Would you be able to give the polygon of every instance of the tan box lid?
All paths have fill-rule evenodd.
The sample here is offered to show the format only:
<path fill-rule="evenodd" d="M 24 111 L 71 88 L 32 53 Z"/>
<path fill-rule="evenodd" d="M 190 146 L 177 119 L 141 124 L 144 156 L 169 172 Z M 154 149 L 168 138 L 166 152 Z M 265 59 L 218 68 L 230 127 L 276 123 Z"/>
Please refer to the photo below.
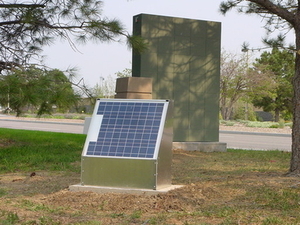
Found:
<path fill-rule="evenodd" d="M 152 94 L 138 93 L 117 93 L 115 96 L 115 98 L 128 99 L 152 99 Z"/>

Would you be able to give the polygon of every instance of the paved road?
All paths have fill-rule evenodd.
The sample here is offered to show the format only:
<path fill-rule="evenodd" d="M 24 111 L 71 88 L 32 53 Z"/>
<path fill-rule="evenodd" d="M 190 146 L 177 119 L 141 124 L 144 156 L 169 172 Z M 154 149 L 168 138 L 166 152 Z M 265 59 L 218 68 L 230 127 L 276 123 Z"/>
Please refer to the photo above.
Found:
<path fill-rule="evenodd" d="M 220 131 L 219 140 L 226 143 L 228 148 L 241 149 L 264 150 L 272 150 L 291 151 L 291 135 L 287 134 L 262 133 L 241 132 L 231 131 Z"/>
<path fill-rule="evenodd" d="M 245 132 L 225 131 L 220 131 L 220 142 L 226 142 L 228 148 L 242 149 L 265 150 L 275 150 L 290 151 L 291 147 L 291 135 L 284 134 L 256 133 Z M 34 121 L 25 121 L 9 119 L 5 119 L 1 118 L 0 123 L 0 127 L 5 128 L 18 129 L 35 130 L 56 132 L 71 133 L 83 133 L 83 124 L 73 123 L 48 122 Z"/>

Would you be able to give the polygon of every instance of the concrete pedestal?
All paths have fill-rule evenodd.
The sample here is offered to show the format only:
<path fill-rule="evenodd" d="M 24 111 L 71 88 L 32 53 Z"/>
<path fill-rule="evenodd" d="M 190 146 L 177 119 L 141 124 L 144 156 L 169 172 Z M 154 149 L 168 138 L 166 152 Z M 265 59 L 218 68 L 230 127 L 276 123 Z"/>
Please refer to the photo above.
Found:
<path fill-rule="evenodd" d="M 168 187 L 156 190 L 146 189 L 135 189 L 123 188 L 107 187 L 95 186 L 83 185 L 77 184 L 79 185 L 73 185 L 69 187 L 69 190 L 72 191 L 89 191 L 97 193 L 119 193 L 136 194 L 155 195 L 163 193 L 167 193 L 169 191 L 179 188 L 183 187 L 185 185 L 172 185 Z"/>

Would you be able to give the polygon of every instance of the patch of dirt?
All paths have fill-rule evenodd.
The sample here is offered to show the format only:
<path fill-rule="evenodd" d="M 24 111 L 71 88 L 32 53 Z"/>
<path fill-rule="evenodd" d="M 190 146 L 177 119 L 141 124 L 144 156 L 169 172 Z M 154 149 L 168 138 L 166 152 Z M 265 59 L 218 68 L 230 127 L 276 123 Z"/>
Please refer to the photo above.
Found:
<path fill-rule="evenodd" d="M 15 142 L 15 141 L 7 139 L 0 139 L 0 147 L 4 147 L 9 146 L 16 143 Z"/>
<path fill-rule="evenodd" d="M 102 214 L 110 216 L 101 217 L 101 224 L 121 224 L 125 217 L 130 217 L 130 224 L 141 224 L 139 218 L 138 213 L 143 214 L 145 222 L 149 218 L 154 217 L 158 214 L 165 213 L 170 214 L 175 212 L 184 213 L 192 212 L 211 201 L 230 200 L 243 193 L 232 189 L 220 191 L 214 186 L 214 182 L 191 184 L 164 194 L 155 195 L 151 196 L 147 195 L 121 194 L 113 193 L 99 194 L 91 192 L 71 192 L 66 188 L 57 190 L 49 185 L 50 181 L 59 185 L 75 180 L 78 178 L 71 179 L 66 177 L 62 183 L 62 177 L 52 174 L 44 172 L 39 172 L 37 176 L 31 177 L 27 175 L 14 174 L 6 175 L 1 177 L 1 188 L 6 187 L 9 193 L 6 198 L 0 198 L 0 208 L 4 207 L 6 211 L 17 212 L 19 218 L 25 221 L 32 221 L 37 220 L 40 216 L 45 215 L 45 212 L 40 212 L 37 208 L 47 208 L 47 211 L 57 212 L 51 215 L 52 220 L 56 220 L 63 224 L 77 223 L 87 221 L 98 220 Z M 180 219 L 171 218 L 169 224 L 183 224 Z M 7 201 L 14 202 L 13 204 L 7 204 Z M 136 213 L 136 220 L 134 213 Z"/>
<path fill-rule="evenodd" d="M 25 196 L 29 196 L 37 194 L 49 194 L 60 190 L 66 188 L 71 184 L 75 184 L 80 182 L 80 176 L 76 173 L 53 172 L 39 171 L 34 171 L 26 174 L 22 173 L 12 173 L 0 175 L 0 188 L 6 190 L 9 197 L 22 195 Z"/>

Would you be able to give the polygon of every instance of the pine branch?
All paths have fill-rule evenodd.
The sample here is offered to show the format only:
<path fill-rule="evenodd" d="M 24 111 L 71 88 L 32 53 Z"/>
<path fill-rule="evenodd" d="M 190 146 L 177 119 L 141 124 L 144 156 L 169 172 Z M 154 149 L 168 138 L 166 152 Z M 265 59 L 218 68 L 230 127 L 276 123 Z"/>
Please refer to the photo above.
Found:
<path fill-rule="evenodd" d="M 23 22 L 20 20 L 16 20 L 14 21 L 8 21 L 0 22 L 0 26 L 11 25 L 16 24 L 20 24 Z"/>
<path fill-rule="evenodd" d="M 257 4 L 257 5 L 263 7 L 257 10 L 259 11 L 253 12 L 254 13 L 262 13 L 273 14 L 278 16 L 284 19 L 290 23 L 294 25 L 295 25 L 295 17 L 294 13 L 291 12 L 281 6 L 279 6 L 275 4 L 270 1 L 260 0 L 250 0 L 250 2 Z"/>
<path fill-rule="evenodd" d="M 47 7 L 43 4 L 0 4 L 0 8 L 44 8 Z"/>
<path fill-rule="evenodd" d="M 21 65 L 17 63 L 11 62 L 0 61 L 0 72 L 1 74 L 2 70 L 12 70 L 13 68 L 20 67 Z"/>

